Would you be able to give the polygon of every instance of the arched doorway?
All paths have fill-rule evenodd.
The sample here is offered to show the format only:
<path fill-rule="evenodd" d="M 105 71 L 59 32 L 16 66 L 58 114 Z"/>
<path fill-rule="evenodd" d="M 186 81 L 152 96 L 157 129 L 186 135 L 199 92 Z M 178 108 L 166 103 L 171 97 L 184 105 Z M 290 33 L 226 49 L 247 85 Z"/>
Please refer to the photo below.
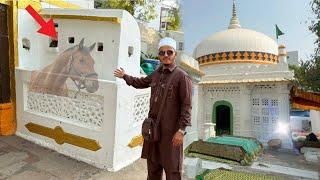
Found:
<path fill-rule="evenodd" d="M 216 135 L 221 135 L 225 134 L 232 135 L 233 133 L 233 109 L 231 103 L 230 103 L 226 101 L 219 101 L 215 103 L 213 107 L 213 113 L 212 120 L 216 125 L 215 127 Z"/>

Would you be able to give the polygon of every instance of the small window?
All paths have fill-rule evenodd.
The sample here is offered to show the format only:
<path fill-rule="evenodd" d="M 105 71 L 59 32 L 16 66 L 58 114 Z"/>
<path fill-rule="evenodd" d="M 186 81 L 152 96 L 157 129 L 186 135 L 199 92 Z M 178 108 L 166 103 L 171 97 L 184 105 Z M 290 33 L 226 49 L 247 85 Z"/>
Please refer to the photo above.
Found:
<path fill-rule="evenodd" d="M 69 37 L 68 40 L 69 43 L 72 44 L 75 42 L 75 38 L 73 37 Z"/>
<path fill-rule="evenodd" d="M 26 38 L 23 38 L 22 40 L 22 44 L 23 48 L 29 51 L 31 47 L 30 42 L 30 40 Z"/>
<path fill-rule="evenodd" d="M 262 99 L 262 105 L 264 106 L 268 106 L 269 104 L 269 100 L 267 99 Z"/>
<path fill-rule="evenodd" d="M 257 98 L 253 98 L 253 106 L 259 106 L 259 99 Z"/>
<path fill-rule="evenodd" d="M 164 29 L 166 28 L 166 22 L 162 22 L 161 24 L 161 28 Z"/>
<path fill-rule="evenodd" d="M 49 42 L 49 47 L 52 48 L 58 47 L 58 40 L 52 39 L 50 37 Z"/>
<path fill-rule="evenodd" d="M 271 100 L 271 106 L 277 107 L 279 103 L 280 102 L 276 99 L 272 99 L 274 100 Z"/>
<path fill-rule="evenodd" d="M 134 48 L 131 46 L 129 46 L 128 49 L 128 55 L 130 58 L 133 53 Z"/>
<path fill-rule="evenodd" d="M 253 119 L 254 124 L 260 124 L 260 117 L 258 116 L 254 116 Z"/>
<path fill-rule="evenodd" d="M 58 23 L 54 23 L 54 27 L 58 28 L 57 27 L 59 26 Z"/>
<path fill-rule="evenodd" d="M 103 51 L 103 43 L 99 42 L 98 41 L 97 51 Z"/>
<path fill-rule="evenodd" d="M 269 124 L 269 118 L 264 116 L 263 118 L 262 116 L 262 120 L 264 124 Z"/>
<path fill-rule="evenodd" d="M 58 31 L 57 33 L 57 39 L 51 38 L 50 36 L 49 41 L 49 46 L 50 48 L 54 48 L 58 47 Z"/>

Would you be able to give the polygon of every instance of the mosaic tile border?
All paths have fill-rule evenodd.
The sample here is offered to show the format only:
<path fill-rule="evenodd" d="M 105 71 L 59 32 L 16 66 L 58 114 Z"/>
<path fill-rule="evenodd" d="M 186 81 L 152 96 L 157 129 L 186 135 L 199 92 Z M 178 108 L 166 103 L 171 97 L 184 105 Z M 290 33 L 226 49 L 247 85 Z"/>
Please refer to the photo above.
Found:
<path fill-rule="evenodd" d="M 229 52 L 223 52 L 210 54 L 202 56 L 198 58 L 197 59 L 199 63 L 199 65 L 215 64 L 224 63 L 234 63 L 249 62 L 265 64 L 275 64 L 279 63 L 278 56 L 270 53 L 261 52 L 249 51 L 231 51 Z"/>

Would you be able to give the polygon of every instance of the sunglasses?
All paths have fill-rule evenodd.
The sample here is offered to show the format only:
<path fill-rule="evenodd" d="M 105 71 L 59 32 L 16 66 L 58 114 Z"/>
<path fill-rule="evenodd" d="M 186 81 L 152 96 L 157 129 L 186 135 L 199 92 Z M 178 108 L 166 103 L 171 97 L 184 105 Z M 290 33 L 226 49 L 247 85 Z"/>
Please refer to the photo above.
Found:
<path fill-rule="evenodd" d="M 159 56 L 165 56 L 163 55 L 167 54 L 167 56 L 172 56 L 174 52 L 175 51 L 169 50 L 165 51 L 159 51 L 158 55 L 159 53 Z"/>

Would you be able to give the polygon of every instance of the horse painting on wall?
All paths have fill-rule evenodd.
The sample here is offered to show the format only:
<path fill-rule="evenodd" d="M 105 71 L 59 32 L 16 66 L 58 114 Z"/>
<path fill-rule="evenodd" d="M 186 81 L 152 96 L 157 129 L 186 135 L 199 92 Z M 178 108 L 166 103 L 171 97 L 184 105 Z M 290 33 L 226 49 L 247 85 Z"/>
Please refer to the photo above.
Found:
<path fill-rule="evenodd" d="M 63 52 L 57 57 L 53 63 L 47 66 L 41 70 L 32 71 L 31 77 L 29 85 L 29 90 L 34 92 L 50 94 L 61 96 L 68 96 L 68 89 L 66 83 L 67 79 L 69 78 L 73 81 L 77 88 L 79 93 L 80 89 L 85 89 L 89 93 L 93 93 L 97 91 L 99 87 L 98 80 L 98 75 L 94 69 L 94 60 L 90 53 L 95 48 L 95 43 L 88 47 L 84 46 L 84 39 L 82 39 L 79 44 L 68 49 Z"/>

